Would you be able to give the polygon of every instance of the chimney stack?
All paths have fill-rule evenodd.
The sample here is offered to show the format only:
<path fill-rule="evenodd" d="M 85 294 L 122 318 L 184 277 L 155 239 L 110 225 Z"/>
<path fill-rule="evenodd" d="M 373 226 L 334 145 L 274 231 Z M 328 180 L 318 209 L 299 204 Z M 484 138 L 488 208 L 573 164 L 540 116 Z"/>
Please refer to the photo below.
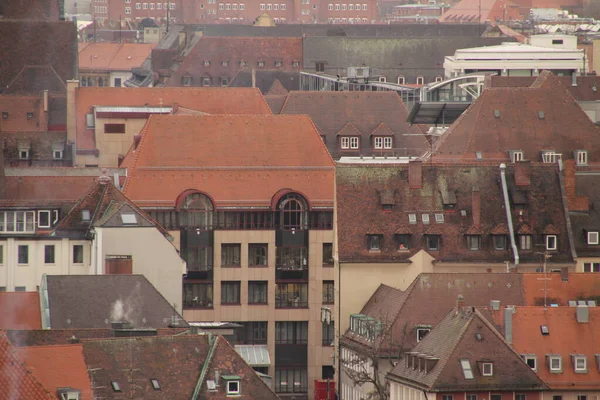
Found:
<path fill-rule="evenodd" d="M 255 68 L 252 68 L 252 87 L 255 88 L 256 86 L 256 72 Z"/>
<path fill-rule="evenodd" d="M 477 227 L 481 225 L 481 195 L 478 187 L 476 185 L 472 190 L 472 213 L 473 225 Z"/>
<path fill-rule="evenodd" d="M 43 90 L 43 111 L 47 113 L 49 108 L 49 90 Z"/>
<path fill-rule="evenodd" d="M 569 274 L 568 267 L 562 267 L 561 270 L 561 278 L 563 282 L 568 282 L 569 280 Z"/>
<path fill-rule="evenodd" d="M 457 297 L 456 303 L 457 309 L 457 313 L 463 308 L 465 303 L 464 296 L 460 294 Z"/>
<path fill-rule="evenodd" d="M 409 161 L 408 166 L 408 173 L 409 187 L 412 189 L 422 189 L 422 161 L 418 160 Z"/>

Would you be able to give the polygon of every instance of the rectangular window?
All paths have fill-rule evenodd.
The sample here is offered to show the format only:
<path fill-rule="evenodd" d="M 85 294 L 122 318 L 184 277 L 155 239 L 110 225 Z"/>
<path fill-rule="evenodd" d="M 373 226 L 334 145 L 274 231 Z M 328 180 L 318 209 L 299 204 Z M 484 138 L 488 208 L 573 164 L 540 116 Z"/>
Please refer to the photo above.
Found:
<path fill-rule="evenodd" d="M 519 238 L 520 249 L 523 250 L 531 250 L 532 246 L 532 239 L 531 235 L 520 235 Z"/>
<path fill-rule="evenodd" d="M 3 260 L 4 256 L 4 246 L 2 245 L 0 245 L 0 265 L 4 264 Z"/>
<path fill-rule="evenodd" d="M 73 254 L 72 260 L 74 264 L 83 264 L 84 256 L 84 249 L 83 245 L 73 245 Z"/>
<path fill-rule="evenodd" d="M 276 331 L 275 344 L 307 344 L 308 340 L 308 321 L 289 321 L 287 322 L 276 322 Z"/>
<path fill-rule="evenodd" d="M 185 309 L 206 308 L 213 308 L 213 290 L 212 283 L 184 283 L 183 306 Z"/>
<path fill-rule="evenodd" d="M 561 372 L 562 370 L 562 361 L 560 357 L 556 356 L 553 356 L 549 358 L 549 367 L 551 372 Z"/>
<path fill-rule="evenodd" d="M 249 244 L 248 251 L 248 265 L 256 267 L 263 267 L 268 265 L 268 244 Z"/>
<path fill-rule="evenodd" d="M 374 145 L 375 149 L 382 149 L 383 147 L 383 138 L 381 137 L 375 137 L 374 140 Z"/>
<path fill-rule="evenodd" d="M 39 211 L 38 212 L 38 227 L 41 228 L 49 228 L 51 225 L 50 218 L 51 218 L 49 210 L 41 210 Z"/>
<path fill-rule="evenodd" d="M 587 372 L 587 361 L 586 357 L 582 356 L 575 356 L 574 361 L 575 372 Z"/>
<path fill-rule="evenodd" d="M 328 4 L 328 10 L 331 11 L 333 10 L 333 4 Z"/>
<path fill-rule="evenodd" d="M 576 152 L 577 158 L 577 165 L 587 165 L 588 161 L 588 154 L 586 150 L 579 150 Z"/>
<path fill-rule="evenodd" d="M 599 244 L 599 233 L 596 231 L 589 231 L 591 232 L 587 232 L 587 244 L 591 245 L 595 245 Z"/>
<path fill-rule="evenodd" d="M 307 367 L 294 367 L 292 368 L 275 368 L 275 378 L 274 387 L 276 393 L 308 393 Z"/>
<path fill-rule="evenodd" d="M 349 149 L 350 147 L 350 138 L 348 137 L 342 137 L 341 140 L 341 148 L 344 149 Z"/>
<path fill-rule="evenodd" d="M 368 249 L 374 251 L 379 251 L 381 248 L 381 235 L 367 235 L 368 245 Z"/>
<path fill-rule="evenodd" d="M 417 223 L 417 219 L 416 214 L 410 214 L 408 215 L 409 219 L 409 223 L 411 224 L 415 224 Z"/>
<path fill-rule="evenodd" d="M 335 339 L 334 338 L 334 327 L 335 329 L 334 321 L 330 321 L 330 323 L 324 322 L 322 322 L 322 345 L 325 346 L 334 346 Z"/>
<path fill-rule="evenodd" d="M 268 281 L 248 281 L 248 304 L 268 304 Z"/>
<path fill-rule="evenodd" d="M 221 266 L 240 266 L 240 262 L 241 244 L 221 244 Z"/>
<path fill-rule="evenodd" d="M 416 330 L 417 338 L 417 342 L 419 342 L 424 339 L 426 335 L 430 332 L 431 329 L 429 328 L 419 328 Z"/>
<path fill-rule="evenodd" d="M 537 369 L 537 360 L 536 356 L 532 355 L 524 355 L 523 357 L 527 365 L 534 371 L 538 370 Z"/>
<path fill-rule="evenodd" d="M 549 250 L 557 250 L 557 236 L 555 235 L 547 235 L 546 238 L 546 249 Z"/>
<path fill-rule="evenodd" d="M 468 235 L 467 237 L 467 241 L 468 249 L 474 251 L 476 251 L 480 250 L 480 246 L 481 238 L 479 235 Z"/>
<path fill-rule="evenodd" d="M 474 377 L 469 360 L 465 359 L 461 359 L 460 361 L 464 376 L 464 378 L 469 380 L 474 379 Z"/>
<path fill-rule="evenodd" d="M 422 214 L 422 220 L 423 224 L 429 224 L 430 221 L 429 214 Z"/>
<path fill-rule="evenodd" d="M 322 264 L 325 265 L 332 265 L 334 264 L 333 255 L 333 247 L 332 243 L 323 243 L 323 247 L 322 248 L 323 252 L 322 257 Z"/>
<path fill-rule="evenodd" d="M 453 395 L 442 395 L 442 400 L 453 400 Z"/>
<path fill-rule="evenodd" d="M 17 211 L 13 212 L 9 211 L 0 211 L 0 232 L 25 233 L 35 233 L 35 211 Z"/>
<path fill-rule="evenodd" d="M 526 400 L 526 394 L 515 394 L 515 400 Z"/>
<path fill-rule="evenodd" d="M 323 298 L 322 300 L 323 304 L 334 304 L 335 300 L 335 294 L 334 281 L 323 281 Z"/>
<path fill-rule="evenodd" d="M 493 376 L 493 363 L 484 362 L 486 363 L 482 363 L 482 375 L 485 376 Z"/>
<path fill-rule="evenodd" d="M 494 249 L 498 251 L 501 251 L 506 250 L 507 239 L 505 235 L 494 235 L 493 237 Z"/>
<path fill-rule="evenodd" d="M 477 395 L 475 394 L 467 394 L 466 396 L 466 400 L 477 400 Z"/>
<path fill-rule="evenodd" d="M 240 325 L 243 325 L 243 328 L 239 329 L 235 329 L 235 338 L 234 340 L 235 344 L 245 344 L 252 345 L 263 344 L 267 344 L 267 330 L 268 322 L 239 322 Z"/>
<path fill-rule="evenodd" d="M 366 11 L 367 9 L 367 4 L 363 4 L 362 7 L 363 11 Z"/>
<path fill-rule="evenodd" d="M 323 62 L 316 62 L 315 64 L 315 68 L 316 72 L 324 72 L 325 70 L 325 63 Z M 336 5 L 337 8 L 340 5 Z"/>
<path fill-rule="evenodd" d="M 16 286 L 15 288 L 15 292 L 24 292 L 26 291 L 26 287 L 24 286 Z"/>
<path fill-rule="evenodd" d="M 28 264 L 29 258 L 29 246 L 27 245 L 19 245 L 18 248 L 18 264 Z"/>
<path fill-rule="evenodd" d="M 419 85 L 423 85 L 424 83 L 424 78 L 422 77 L 417 77 L 416 83 Z"/>
<path fill-rule="evenodd" d="M 125 124 L 106 123 L 108 124 L 104 124 L 104 133 L 107 134 L 124 134 L 125 132 Z"/>
<path fill-rule="evenodd" d="M 584 271 L 582 272 L 600 272 L 600 263 L 584 263 Z"/>
<path fill-rule="evenodd" d="M 221 304 L 240 304 L 240 281 L 222 281 L 221 284 Z"/>
<path fill-rule="evenodd" d="M 54 264 L 55 262 L 55 246 L 53 245 L 45 245 L 44 248 L 44 263 L 47 264 Z"/>
<path fill-rule="evenodd" d="M 265 4 L 260 4 L 260 10 L 265 10 Z"/>
<path fill-rule="evenodd" d="M 357 137 L 350 137 L 350 148 L 353 149 L 358 149 L 359 147 L 359 138 Z"/>
<path fill-rule="evenodd" d="M 426 238 L 427 245 L 427 249 L 433 251 L 438 251 L 440 248 L 440 236 L 436 235 L 427 235 Z"/>
<path fill-rule="evenodd" d="M 384 149 L 391 149 L 392 147 L 392 137 L 384 137 Z"/>
<path fill-rule="evenodd" d="M 398 250 L 401 251 L 410 249 L 410 234 L 396 234 L 396 238 L 397 242 Z"/>
<path fill-rule="evenodd" d="M 210 87 L 212 85 L 212 81 L 211 78 L 207 77 L 203 77 L 205 78 L 202 78 L 202 85 L 205 87 Z"/>
<path fill-rule="evenodd" d="M 276 287 L 275 296 L 276 308 L 308 308 L 308 284 L 304 283 L 278 283 Z"/>

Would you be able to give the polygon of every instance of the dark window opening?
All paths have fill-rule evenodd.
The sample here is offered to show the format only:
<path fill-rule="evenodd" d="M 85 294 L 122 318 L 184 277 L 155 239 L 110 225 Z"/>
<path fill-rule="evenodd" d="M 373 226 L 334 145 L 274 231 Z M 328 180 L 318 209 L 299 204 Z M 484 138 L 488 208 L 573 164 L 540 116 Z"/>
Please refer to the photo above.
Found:
<path fill-rule="evenodd" d="M 236 344 L 243 344 L 252 345 L 267 344 L 267 330 L 268 322 L 237 322 L 244 327 L 243 328 L 235 329 L 235 338 L 234 340 Z"/>
<path fill-rule="evenodd" d="M 248 304 L 268 304 L 268 281 L 250 281 L 248 284 Z"/>
<path fill-rule="evenodd" d="M 125 132 L 125 124 L 106 123 L 108 124 L 104 124 L 104 133 L 107 134 L 124 134 Z"/>
<path fill-rule="evenodd" d="M 84 249 L 83 245 L 74 245 L 73 248 L 73 263 L 76 264 L 82 264 L 84 261 Z"/>
<path fill-rule="evenodd" d="M 304 308 L 308 307 L 308 284 L 284 283 L 286 284 L 277 284 L 275 294 L 276 308 Z"/>
<path fill-rule="evenodd" d="M 55 262 L 55 246 L 53 245 L 45 245 L 44 248 L 44 260 L 45 264 L 54 264 Z"/>
<path fill-rule="evenodd" d="M 288 321 L 286 322 L 276 322 L 276 335 L 275 339 L 277 344 L 307 344 L 308 340 L 308 321 Z"/>
<path fill-rule="evenodd" d="M 221 244 L 221 266 L 241 266 L 241 256 L 240 258 L 241 250 L 241 244 Z"/>
<path fill-rule="evenodd" d="M 332 243 L 323 243 L 323 255 L 322 264 L 325 265 L 332 265 L 334 264 L 333 255 L 333 248 Z"/>
<path fill-rule="evenodd" d="M 431 251 L 436 251 L 440 250 L 440 246 L 441 240 L 440 236 L 436 235 L 427 235 L 426 238 L 427 249 Z"/>
<path fill-rule="evenodd" d="M 183 307 L 188 309 L 199 308 L 213 308 L 213 290 L 212 283 L 184 283 L 183 303 Z"/>
<path fill-rule="evenodd" d="M 285 247 L 281 246 L 276 248 L 276 266 L 278 270 L 304 270 L 308 269 L 308 247 Z"/>
<path fill-rule="evenodd" d="M 221 284 L 221 304 L 240 304 L 240 286 L 241 286 L 239 281 L 222 281 Z"/>

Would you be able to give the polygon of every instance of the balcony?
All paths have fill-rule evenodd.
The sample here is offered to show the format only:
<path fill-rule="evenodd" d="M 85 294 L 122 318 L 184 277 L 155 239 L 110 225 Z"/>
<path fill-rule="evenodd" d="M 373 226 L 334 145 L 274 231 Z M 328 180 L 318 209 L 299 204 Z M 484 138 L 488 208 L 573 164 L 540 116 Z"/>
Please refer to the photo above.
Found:
<path fill-rule="evenodd" d="M 304 283 L 278 283 L 276 287 L 275 298 L 275 304 L 276 308 L 308 308 L 308 284 Z"/>
<path fill-rule="evenodd" d="M 278 247 L 276 255 L 276 280 L 283 279 L 308 280 L 308 247 Z"/>

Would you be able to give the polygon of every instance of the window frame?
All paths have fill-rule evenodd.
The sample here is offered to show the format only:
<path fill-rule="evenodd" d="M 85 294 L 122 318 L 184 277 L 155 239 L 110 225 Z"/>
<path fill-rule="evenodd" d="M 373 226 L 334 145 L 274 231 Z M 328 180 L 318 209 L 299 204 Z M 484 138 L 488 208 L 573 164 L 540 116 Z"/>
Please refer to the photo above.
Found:
<path fill-rule="evenodd" d="M 417 328 L 416 331 L 416 336 L 417 342 L 419 342 L 421 341 L 430 333 L 431 329 L 432 328 Z"/>
<path fill-rule="evenodd" d="M 82 244 L 73 244 L 71 251 L 72 253 L 72 264 L 81 265 L 85 264 L 84 263 L 85 255 L 84 245 Z M 80 250 L 80 254 L 78 250 L 76 253 L 76 249 Z M 80 259 L 82 261 L 77 261 Z"/>
<path fill-rule="evenodd" d="M 561 373 L 562 371 L 562 358 L 559 356 L 549 356 L 548 365 L 549 363 L 549 371 L 552 373 Z M 558 363 L 557 367 L 554 367 L 552 363 L 556 361 Z"/>
<path fill-rule="evenodd" d="M 241 382 L 238 380 L 230 380 L 232 381 L 227 381 L 227 395 L 240 395 L 241 393 Z M 232 390 L 230 387 L 231 384 L 233 384 L 237 385 L 237 390 Z"/>
<path fill-rule="evenodd" d="M 248 305 L 268 305 L 268 281 L 251 280 L 253 281 L 248 281 Z M 259 300 L 255 301 L 256 298 L 259 298 Z"/>
<path fill-rule="evenodd" d="M 532 235 L 526 234 L 524 235 L 519 235 L 519 249 L 525 251 L 531 251 L 532 247 L 532 243 L 533 239 L 532 240 Z"/>
<path fill-rule="evenodd" d="M 18 245 L 17 248 L 17 257 L 18 265 L 29 265 L 29 245 Z M 25 251 L 23 254 L 21 251 L 23 248 Z M 21 259 L 23 255 L 24 259 Z"/>
<path fill-rule="evenodd" d="M 241 243 L 221 243 L 221 267 L 241 267 Z"/>
<path fill-rule="evenodd" d="M 325 266 L 330 266 L 334 265 L 333 250 L 333 243 L 325 242 L 327 243 L 322 243 L 322 265 Z"/>
<path fill-rule="evenodd" d="M 374 137 L 374 148 L 377 149 L 383 149 L 383 137 Z"/>
<path fill-rule="evenodd" d="M 241 281 L 221 281 L 221 305 L 241 305 Z M 229 296 L 232 295 L 232 297 Z"/>
<path fill-rule="evenodd" d="M 507 249 L 507 244 L 508 240 L 506 235 L 492 235 L 493 243 L 493 250 L 496 251 L 506 251 Z"/>
<path fill-rule="evenodd" d="M 480 251 L 481 249 L 481 235 L 467 235 L 467 246 L 468 250 L 473 251 Z M 476 240 L 476 246 L 473 246 L 473 240 Z"/>
<path fill-rule="evenodd" d="M 573 357 L 573 361 L 574 371 L 577 373 L 586 373 L 588 368 L 587 363 L 587 358 L 584 356 L 578 355 Z M 579 368 L 577 364 L 578 364 L 579 360 L 583 362 L 583 367 Z"/>
<path fill-rule="evenodd" d="M 369 251 L 381 251 L 382 245 L 382 235 L 374 234 L 369 234 L 371 235 L 367 235 L 367 247 Z"/>
<path fill-rule="evenodd" d="M 491 362 L 483 362 L 482 365 L 481 370 L 482 372 L 482 376 L 486 376 L 490 377 L 493 376 L 493 363 Z M 487 372 L 486 369 L 486 368 L 488 368 Z"/>
<path fill-rule="evenodd" d="M 586 240 L 588 245 L 596 245 L 600 244 L 600 235 L 598 231 L 590 231 L 586 232 Z M 595 239 L 593 240 L 590 239 L 591 236 L 594 236 L 595 234 Z"/>
<path fill-rule="evenodd" d="M 267 243 L 248 243 L 248 266 L 254 268 L 259 267 L 268 267 L 269 257 L 269 248 Z M 260 253 L 264 252 L 264 254 L 257 254 Z M 255 261 L 259 260 L 258 263 Z"/>
<path fill-rule="evenodd" d="M 335 281 L 333 280 L 323 280 L 322 283 L 322 304 L 335 304 Z"/>
<path fill-rule="evenodd" d="M 51 214 L 51 210 L 38 210 L 37 215 L 37 226 L 40 228 L 50 228 L 52 224 Z M 42 224 L 41 222 L 42 220 L 41 216 L 43 213 L 47 215 L 48 220 L 47 218 L 48 223 L 43 225 Z"/>
<path fill-rule="evenodd" d="M 523 355 L 523 358 L 525 362 L 533 371 L 537 371 L 537 357 L 534 355 Z M 528 361 L 533 361 L 533 368 L 531 365 L 530 366 Z"/>
<path fill-rule="evenodd" d="M 440 251 L 441 247 L 441 235 L 425 235 L 426 243 L 427 250 L 432 251 Z M 435 243 L 433 242 L 435 239 Z"/>
<path fill-rule="evenodd" d="M 545 238 L 546 250 L 552 251 L 556 251 L 558 247 L 558 236 L 556 235 L 545 235 Z M 552 240 L 553 241 L 553 245 L 551 247 L 551 245 Z"/>
<path fill-rule="evenodd" d="M 53 244 L 48 244 L 44 245 L 44 264 L 47 265 L 54 265 L 56 262 L 56 246 Z M 53 250 L 49 253 L 48 251 L 49 249 Z M 49 261 L 49 258 L 51 258 L 51 261 Z"/>
<path fill-rule="evenodd" d="M 353 150 L 359 149 L 360 144 L 359 142 L 359 138 L 356 136 L 351 136 L 350 139 L 350 149 Z"/>

